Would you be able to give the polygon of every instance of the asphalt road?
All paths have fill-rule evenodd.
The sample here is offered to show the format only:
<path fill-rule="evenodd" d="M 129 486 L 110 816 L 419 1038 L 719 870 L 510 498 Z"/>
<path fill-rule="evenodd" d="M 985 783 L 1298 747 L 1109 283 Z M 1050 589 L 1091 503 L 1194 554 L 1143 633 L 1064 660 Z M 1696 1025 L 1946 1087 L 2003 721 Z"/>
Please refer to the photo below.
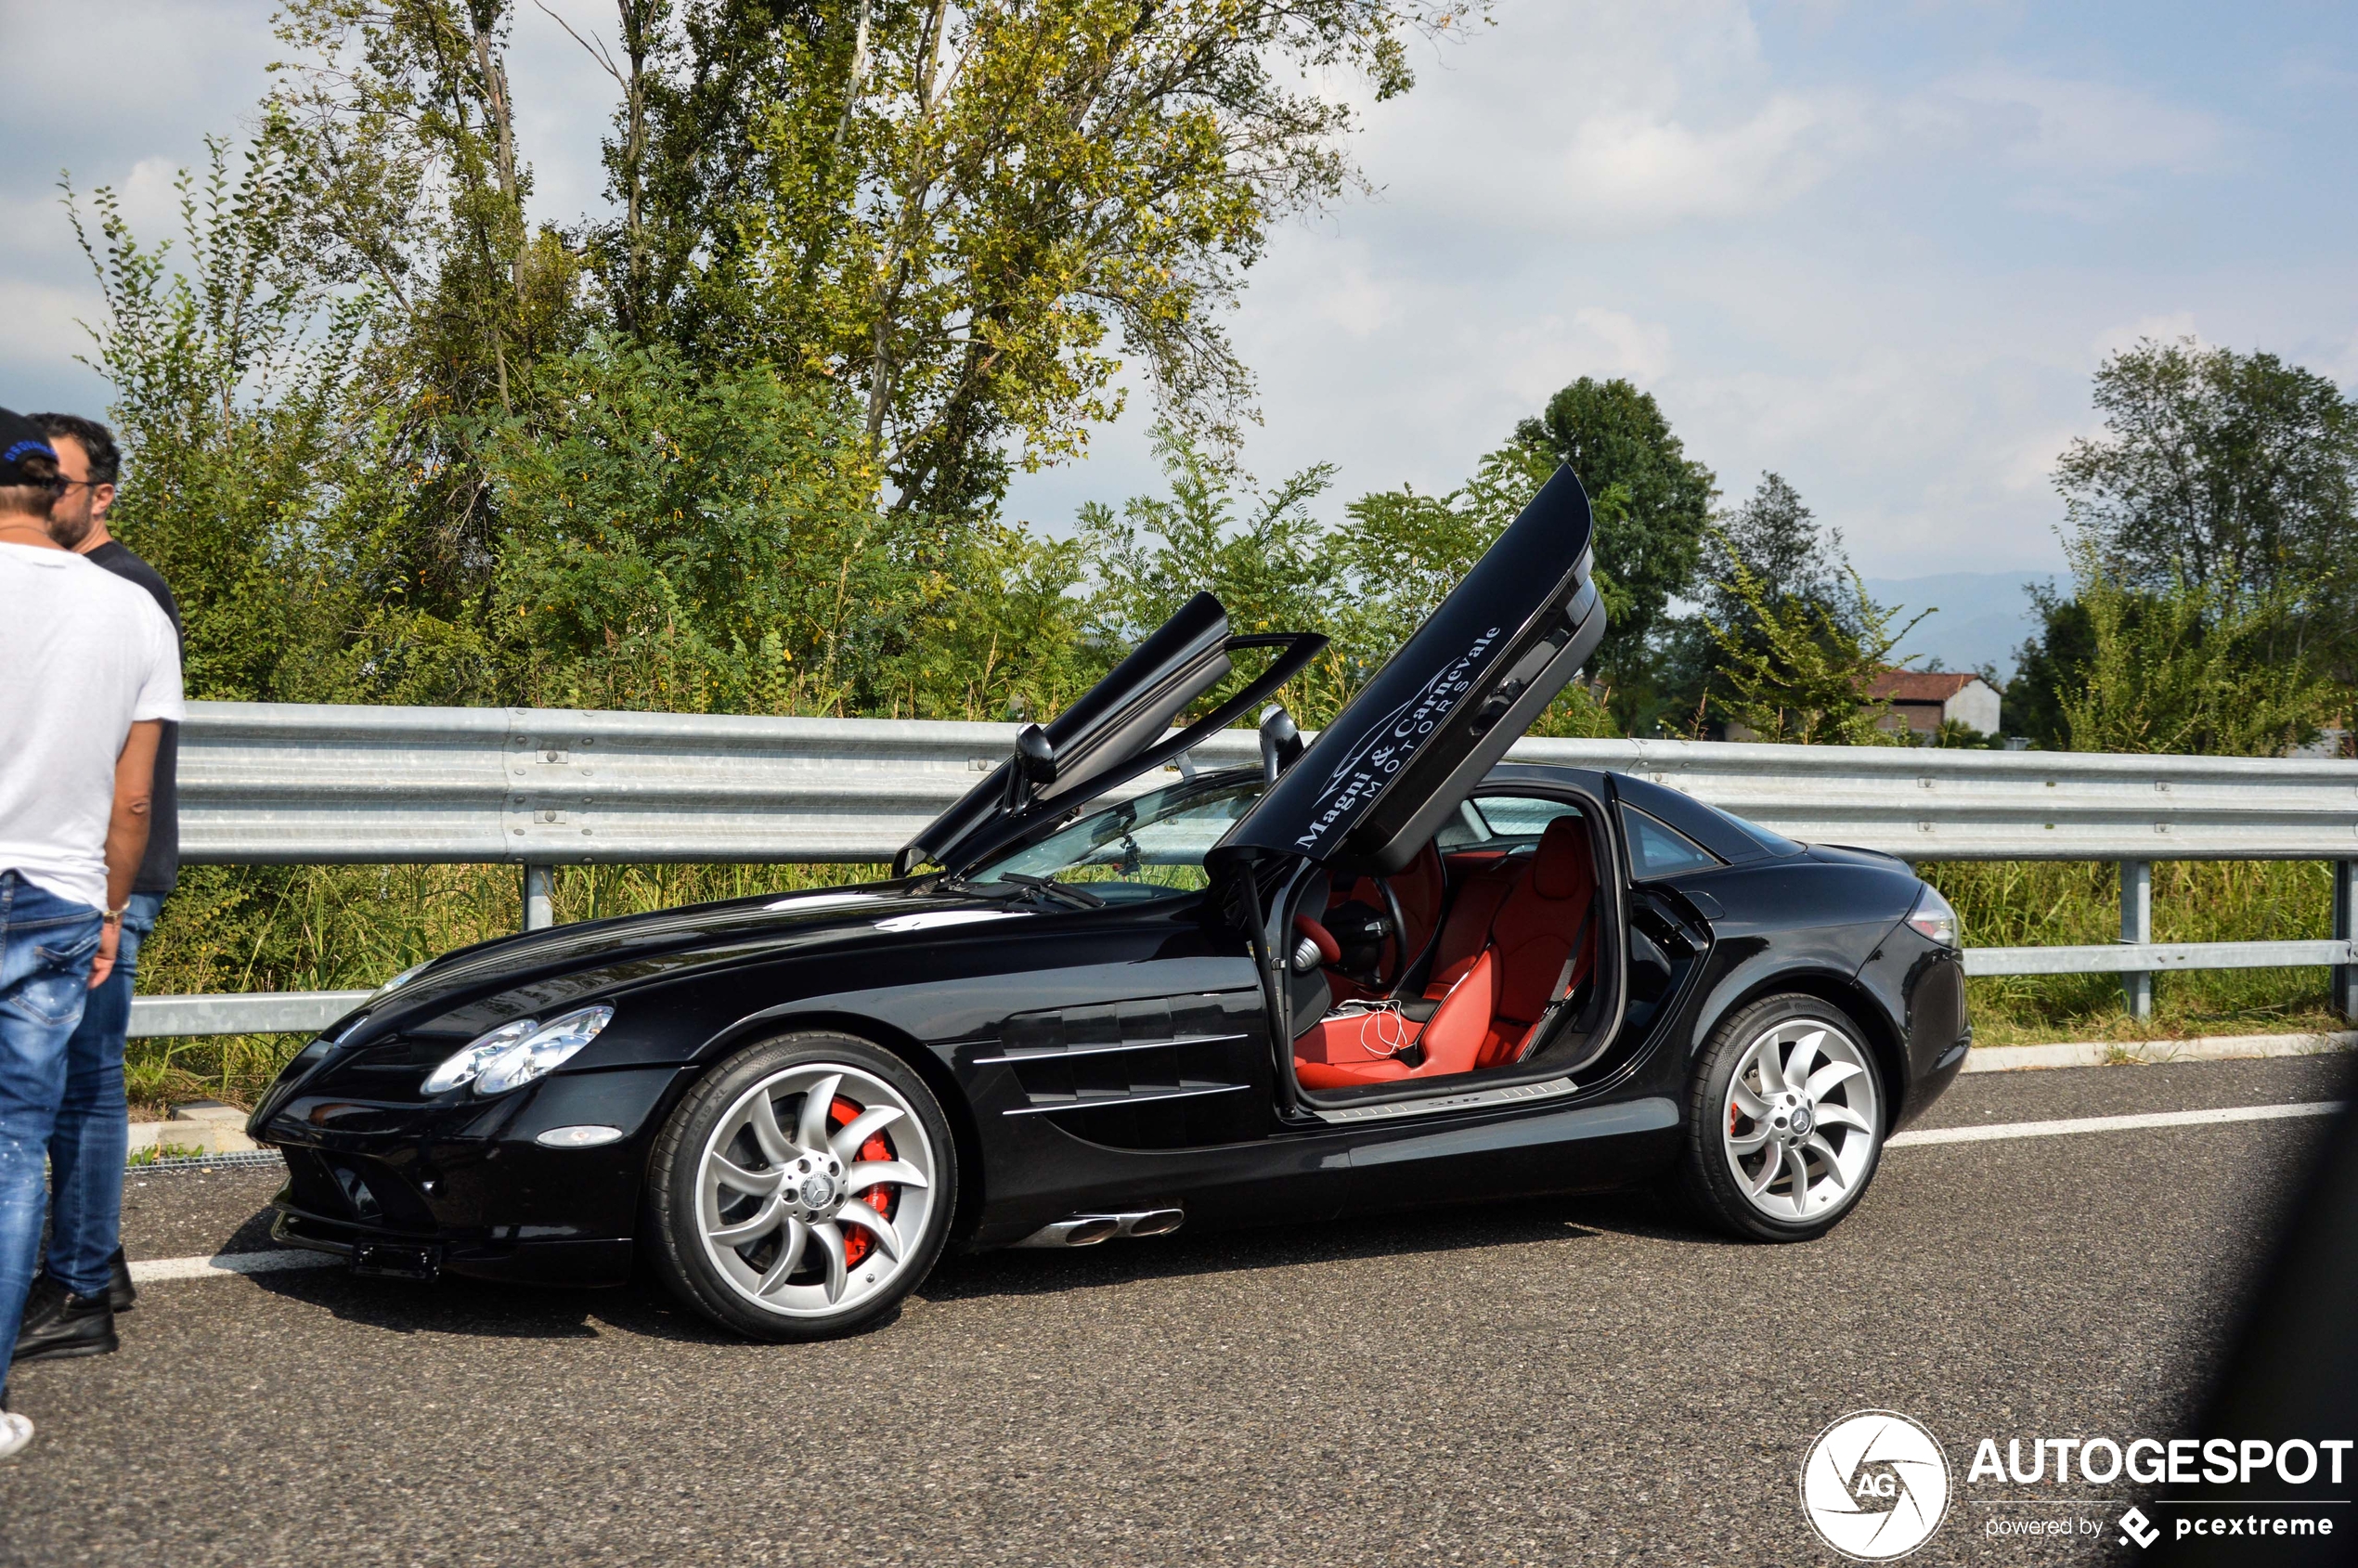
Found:
<path fill-rule="evenodd" d="M 729 1341 L 653 1295 L 362 1281 L 326 1270 L 150 1284 L 112 1357 L 22 1368 L 15 1403 L 41 1425 L 34 1447 L 0 1469 L 0 1562 L 33 1564 L 519 1563 L 1791 1563 L 1837 1561 L 1808 1534 L 1795 1495 L 1801 1455 L 1829 1419 L 1872 1406 L 1910 1413 L 1946 1443 L 1962 1499 L 1916 1562 L 2076 1562 L 2129 1555 L 2101 1541 L 1990 1539 L 1991 1487 L 1962 1485 L 1979 1435 L 2178 1432 L 2270 1224 L 2327 1121 L 2312 1118 L 1892 1149 L 1861 1209 L 1824 1241 L 1784 1249 L 1720 1243 L 1637 1198 L 1543 1203 L 1236 1237 L 1174 1237 L 1068 1254 L 1017 1253 L 948 1263 L 895 1322 L 852 1341 L 791 1349 Z M 2351 1087 L 2344 1057 L 1985 1075 L 1962 1080 L 1926 1126 L 2333 1099 Z M 135 1260 L 267 1247 L 259 1215 L 273 1178 L 251 1172 L 149 1175 L 130 1191 L 126 1242 Z"/>

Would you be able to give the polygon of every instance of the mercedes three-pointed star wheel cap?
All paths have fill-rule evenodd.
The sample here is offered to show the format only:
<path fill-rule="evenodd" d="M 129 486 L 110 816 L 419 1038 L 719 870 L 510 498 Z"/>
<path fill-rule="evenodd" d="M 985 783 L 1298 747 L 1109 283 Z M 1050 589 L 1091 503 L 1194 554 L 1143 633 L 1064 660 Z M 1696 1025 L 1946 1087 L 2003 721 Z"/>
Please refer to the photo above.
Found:
<path fill-rule="evenodd" d="M 1387 874 L 1403 868 L 1455 806 L 1579 671 L 1605 632 L 1606 615 L 1591 578 L 1593 520 L 1587 498 L 1571 469 L 1556 473 L 1424 624 L 1223 840 L 1215 854 L 1291 854 L 1325 862 L 1345 855 Z"/>

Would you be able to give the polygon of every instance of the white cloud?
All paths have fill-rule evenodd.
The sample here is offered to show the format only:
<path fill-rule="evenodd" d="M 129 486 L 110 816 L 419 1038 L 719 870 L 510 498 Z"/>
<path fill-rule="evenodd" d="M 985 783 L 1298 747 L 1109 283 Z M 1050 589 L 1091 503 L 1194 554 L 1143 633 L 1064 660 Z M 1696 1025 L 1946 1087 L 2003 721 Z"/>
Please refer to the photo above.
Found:
<path fill-rule="evenodd" d="M 1444 219 L 1583 237 L 1645 233 L 1692 221 L 1719 221 L 1776 209 L 1815 187 L 1868 144 L 1859 97 L 1848 91 L 1776 87 L 1748 6 L 1727 0 L 1687 0 L 1680 3 L 1529 6 L 1506 11 L 1497 26 L 1425 71 L 1410 104 L 1373 109 L 1364 152 L 1392 202 Z"/>
<path fill-rule="evenodd" d="M 102 308 L 95 288 L 79 290 L 0 276 L 0 318 L 11 323 L 6 343 L 5 357 L 18 362 L 47 358 L 71 359 L 74 355 L 91 353 L 92 342 L 76 319 L 97 320 Z"/>
<path fill-rule="evenodd" d="M 1642 385 L 1658 381 L 1671 367 L 1670 333 L 1665 326 L 1640 320 L 1627 312 L 1593 305 L 1581 305 L 1566 316 L 1548 315 L 1500 329 L 1487 353 L 1471 360 L 1490 380 L 1509 392 L 1519 404 L 1533 407 L 1579 375 L 1627 377 Z"/>
<path fill-rule="evenodd" d="M 1857 114 L 1847 103 L 1778 93 L 1742 121 L 1717 129 L 1701 129 L 1679 119 L 1637 113 L 1594 115 L 1578 125 L 1561 156 L 1556 191 L 1584 229 L 1624 233 L 1647 231 L 1691 219 L 1722 219 L 1774 211 L 1820 184 L 1863 140 Z"/>
<path fill-rule="evenodd" d="M 181 200 L 177 183 L 182 166 L 170 157 L 151 156 L 137 161 L 119 188 L 120 211 L 135 234 L 150 246 L 167 238 L 181 243 Z M 201 201 L 203 171 L 195 169 L 196 191 Z"/>
<path fill-rule="evenodd" d="M 1362 247 L 1349 246 L 1342 256 L 1331 258 L 1323 287 L 1317 288 L 1309 304 L 1316 317 L 1338 328 L 1354 339 L 1365 339 L 1397 323 L 1401 315 L 1400 291 L 1390 281 L 1380 277 L 1368 262 Z"/>

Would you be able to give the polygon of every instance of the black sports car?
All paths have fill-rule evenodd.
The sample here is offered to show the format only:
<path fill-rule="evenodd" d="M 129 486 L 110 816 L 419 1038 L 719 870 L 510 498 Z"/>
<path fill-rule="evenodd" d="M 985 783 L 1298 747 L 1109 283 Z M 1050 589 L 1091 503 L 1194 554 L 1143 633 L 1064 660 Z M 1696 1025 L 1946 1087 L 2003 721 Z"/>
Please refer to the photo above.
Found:
<path fill-rule="evenodd" d="M 1320 651 L 1315 636 L 1232 636 L 1218 601 L 1199 596 L 903 849 L 893 880 L 843 890 L 750 899 L 518 935 L 444 956 L 395 980 L 294 1058 L 252 1116 L 250 1132 L 287 1156 L 276 1232 L 284 1242 L 346 1254 L 361 1273 L 616 1283 L 642 1262 L 697 1311 L 751 1336 L 808 1339 L 875 1320 L 921 1282 L 947 1245 L 1070 1247 L 1172 1231 L 1670 1180 L 1719 1225 L 1761 1241 L 1814 1238 L 1859 1201 L 1886 1136 L 1941 1093 L 1969 1048 L 1954 917 L 1937 894 L 1888 856 L 1793 843 L 1665 788 L 1613 772 L 1499 764 L 1507 748 L 1583 665 L 1602 633 L 1587 500 L 1568 471 L 1555 477 L 1419 631 L 1307 748 L 1280 709 L 1263 717 L 1261 768 L 1195 771 L 1189 748 L 1250 713 Z M 1169 728 L 1251 648 L 1269 650 L 1260 677 L 1175 735 Z M 1173 766 L 1172 783 L 1123 789 Z"/>

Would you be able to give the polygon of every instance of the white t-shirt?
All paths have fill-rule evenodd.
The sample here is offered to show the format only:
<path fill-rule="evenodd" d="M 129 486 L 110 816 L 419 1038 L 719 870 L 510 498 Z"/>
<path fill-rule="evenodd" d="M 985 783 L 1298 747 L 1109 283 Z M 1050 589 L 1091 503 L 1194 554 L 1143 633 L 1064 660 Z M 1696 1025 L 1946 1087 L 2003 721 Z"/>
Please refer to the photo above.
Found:
<path fill-rule="evenodd" d="M 111 814 L 116 763 L 134 721 L 184 719 L 179 653 L 171 624 L 147 590 L 68 551 L 0 541 L 0 871 L 12 870 L 54 894 L 100 910 L 106 906 L 105 840 Z"/>

